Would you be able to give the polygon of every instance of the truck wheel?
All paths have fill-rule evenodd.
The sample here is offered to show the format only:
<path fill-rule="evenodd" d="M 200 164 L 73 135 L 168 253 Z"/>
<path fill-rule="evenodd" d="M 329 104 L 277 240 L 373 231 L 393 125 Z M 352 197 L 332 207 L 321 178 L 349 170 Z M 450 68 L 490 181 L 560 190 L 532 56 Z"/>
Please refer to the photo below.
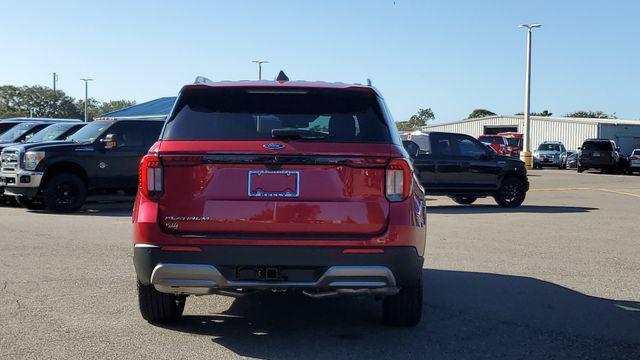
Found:
<path fill-rule="evenodd" d="M 44 203 L 36 201 L 33 198 L 21 196 L 16 196 L 15 199 L 19 206 L 23 207 L 29 210 L 43 210 L 46 208 L 45 207 Z"/>
<path fill-rule="evenodd" d="M 462 205 L 469 205 L 476 201 L 478 197 L 474 196 L 451 196 L 450 198 L 455 202 Z"/>
<path fill-rule="evenodd" d="M 78 211 L 84 204 L 87 194 L 87 189 L 83 180 L 75 174 L 63 173 L 55 176 L 48 181 L 44 189 L 44 203 L 47 209 L 53 212 L 64 213 L 70 213 Z"/>
<path fill-rule="evenodd" d="M 137 287 L 140 313 L 144 319 L 150 323 L 164 323 L 178 320 L 182 315 L 186 301 L 186 296 L 181 296 L 170 294 L 162 293 L 156 290 L 153 285 L 143 285 L 138 280 Z"/>
<path fill-rule="evenodd" d="M 383 320 L 384 324 L 392 326 L 415 326 L 420 322 L 422 315 L 423 289 L 421 272 L 417 277 L 417 281 L 409 286 L 402 287 L 399 292 L 395 295 L 385 297 L 383 301 Z"/>
<path fill-rule="evenodd" d="M 497 193 L 494 197 L 499 206 L 503 207 L 514 208 L 520 206 L 526 197 L 526 193 L 524 183 L 519 179 L 515 177 L 509 177 L 504 179 Z"/>

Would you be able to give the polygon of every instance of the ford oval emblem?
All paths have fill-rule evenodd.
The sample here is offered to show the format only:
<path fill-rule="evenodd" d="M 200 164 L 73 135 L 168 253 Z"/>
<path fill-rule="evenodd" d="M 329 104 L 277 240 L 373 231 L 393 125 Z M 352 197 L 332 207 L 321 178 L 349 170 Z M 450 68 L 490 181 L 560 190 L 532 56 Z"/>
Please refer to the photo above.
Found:
<path fill-rule="evenodd" d="M 285 145 L 277 143 L 267 143 L 262 146 L 266 149 L 273 150 L 279 150 L 284 148 L 285 146 Z"/>

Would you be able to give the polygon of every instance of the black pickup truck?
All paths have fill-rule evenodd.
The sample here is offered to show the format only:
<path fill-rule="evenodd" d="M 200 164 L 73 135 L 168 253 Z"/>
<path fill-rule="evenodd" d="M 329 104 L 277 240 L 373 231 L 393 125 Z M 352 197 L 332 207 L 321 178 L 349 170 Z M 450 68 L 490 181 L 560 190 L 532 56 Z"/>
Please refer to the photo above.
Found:
<path fill-rule="evenodd" d="M 438 132 L 429 132 L 411 136 L 411 140 L 404 140 L 403 144 L 413 160 L 416 175 L 428 194 L 449 196 L 458 204 L 470 204 L 480 197 L 492 196 L 501 207 L 517 207 L 521 205 L 529 188 L 526 169 L 523 161 L 514 158 L 499 155 L 474 138 L 463 134 Z"/>
<path fill-rule="evenodd" d="M 138 177 L 138 165 L 141 158 L 158 138 L 164 123 L 162 120 L 99 120 L 88 124 L 63 141 L 55 142 L 27 144 L 5 148 L 1 153 L 0 186 L 5 186 L 5 194 L 14 196 L 21 205 L 33 209 L 47 209 L 54 212 L 76 212 L 82 207 L 88 195 L 115 192 L 119 190 L 132 194 L 136 193 Z"/>

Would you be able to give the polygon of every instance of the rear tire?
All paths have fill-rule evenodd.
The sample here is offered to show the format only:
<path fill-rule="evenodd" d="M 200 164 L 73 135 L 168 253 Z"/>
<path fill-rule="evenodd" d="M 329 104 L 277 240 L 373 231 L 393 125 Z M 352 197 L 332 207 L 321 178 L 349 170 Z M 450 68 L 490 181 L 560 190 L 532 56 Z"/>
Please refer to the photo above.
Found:
<path fill-rule="evenodd" d="M 476 201 L 478 197 L 474 196 L 451 196 L 450 198 L 455 202 L 462 205 L 469 205 Z"/>
<path fill-rule="evenodd" d="M 70 213 L 77 212 L 84 204 L 87 194 L 87 189 L 86 185 L 82 179 L 76 175 L 68 173 L 64 173 L 56 175 L 47 182 L 44 189 L 44 203 L 47 209 L 53 212 L 62 213 Z"/>
<path fill-rule="evenodd" d="M 398 294 L 385 297 L 382 304 L 383 310 L 383 320 L 384 324 L 392 326 L 415 326 L 420 322 L 422 315 L 423 289 L 421 270 L 416 282 L 408 286 L 402 287 Z"/>
<path fill-rule="evenodd" d="M 577 168 L 577 172 L 580 173 L 581 173 L 585 171 L 585 168 L 582 167 L 578 165 Z"/>
<path fill-rule="evenodd" d="M 138 280 L 137 287 L 140 313 L 144 319 L 150 323 L 165 323 L 178 320 L 182 315 L 186 301 L 186 296 L 181 296 L 158 292 L 153 285 L 143 285 Z"/>
<path fill-rule="evenodd" d="M 29 210 L 44 210 L 45 208 L 45 204 L 41 202 L 36 201 L 32 198 L 21 196 L 16 196 L 15 199 L 19 206 L 23 207 Z"/>
<path fill-rule="evenodd" d="M 501 185 L 498 191 L 494 197 L 499 206 L 504 207 L 510 208 L 514 208 L 520 206 L 523 202 L 525 200 L 526 194 L 525 186 L 523 181 L 515 177 L 508 177 L 503 180 Z"/>

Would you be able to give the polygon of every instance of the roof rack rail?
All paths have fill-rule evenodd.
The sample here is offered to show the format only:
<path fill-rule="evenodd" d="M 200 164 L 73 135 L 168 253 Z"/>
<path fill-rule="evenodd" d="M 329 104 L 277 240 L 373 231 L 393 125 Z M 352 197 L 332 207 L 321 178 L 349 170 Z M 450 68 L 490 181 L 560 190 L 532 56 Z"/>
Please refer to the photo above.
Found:
<path fill-rule="evenodd" d="M 202 76 L 196 76 L 195 81 L 194 79 L 194 84 L 204 84 L 213 83 L 213 81 L 206 77 Z"/>

